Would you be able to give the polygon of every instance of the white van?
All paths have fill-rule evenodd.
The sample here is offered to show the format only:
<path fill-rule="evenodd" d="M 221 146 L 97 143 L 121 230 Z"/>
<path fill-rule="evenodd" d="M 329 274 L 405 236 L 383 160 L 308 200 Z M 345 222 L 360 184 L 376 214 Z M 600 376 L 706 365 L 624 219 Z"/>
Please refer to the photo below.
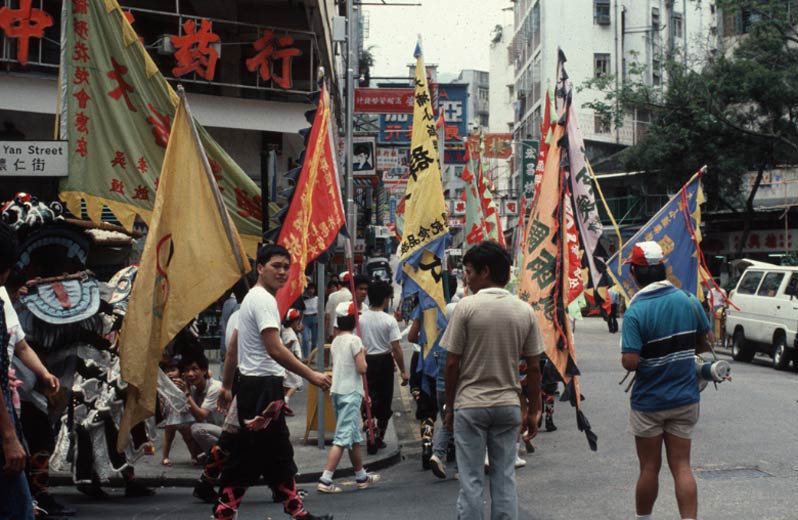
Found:
<path fill-rule="evenodd" d="M 758 351 L 772 356 L 774 368 L 785 370 L 795 356 L 798 330 L 798 267 L 779 266 L 763 262 L 747 261 L 750 265 L 743 274 L 731 295 L 730 300 L 739 310 L 729 305 L 726 322 L 726 334 L 732 338 L 732 355 L 735 360 L 749 362 Z M 798 369 L 798 361 L 793 365 Z"/>

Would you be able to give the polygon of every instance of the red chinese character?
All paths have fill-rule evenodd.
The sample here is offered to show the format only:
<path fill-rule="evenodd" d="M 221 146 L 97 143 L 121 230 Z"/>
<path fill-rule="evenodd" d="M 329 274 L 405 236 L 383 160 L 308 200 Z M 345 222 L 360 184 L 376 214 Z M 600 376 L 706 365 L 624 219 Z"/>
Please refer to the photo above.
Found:
<path fill-rule="evenodd" d="M 118 87 L 107 94 L 118 101 L 120 97 L 124 97 L 128 109 L 133 112 L 137 111 L 135 107 L 130 100 L 128 94 L 134 92 L 133 87 L 124 80 L 123 75 L 127 73 L 128 69 L 127 67 L 119 63 L 112 57 L 111 59 L 114 70 L 107 73 L 107 76 L 118 83 Z"/>
<path fill-rule="evenodd" d="M 72 9 L 74 14 L 87 14 L 87 0 L 72 0 Z"/>
<path fill-rule="evenodd" d="M 88 134 L 89 132 L 87 126 L 89 118 L 86 114 L 82 112 L 75 113 L 75 127 L 78 132 Z"/>
<path fill-rule="evenodd" d="M 124 195 L 124 184 L 121 180 L 114 178 L 113 180 L 112 178 L 111 188 L 110 192 L 116 192 L 121 194 Z"/>
<path fill-rule="evenodd" d="M 235 187 L 236 197 L 236 203 L 239 210 L 239 215 L 245 218 L 253 218 L 259 220 L 262 218 L 262 213 L 260 205 L 261 199 L 259 195 L 252 197 L 239 187 Z"/>
<path fill-rule="evenodd" d="M 755 233 L 751 233 L 748 238 L 748 248 L 751 249 L 760 249 L 760 239 L 759 235 Z"/>
<path fill-rule="evenodd" d="M 148 170 L 148 165 L 146 160 L 143 156 L 138 159 L 138 160 L 136 164 L 136 167 L 139 172 L 143 174 L 147 172 Z"/>
<path fill-rule="evenodd" d="M 17 60 L 23 65 L 28 64 L 29 38 L 43 38 L 45 29 L 53 25 L 53 19 L 48 13 L 39 9 L 31 9 L 31 0 L 20 0 L 18 10 L 7 7 L 0 8 L 0 26 L 5 32 L 7 38 L 18 39 L 17 46 Z"/>
<path fill-rule="evenodd" d="M 84 20 L 73 19 L 73 28 L 75 35 L 84 40 L 88 40 L 88 32 L 89 30 L 88 23 Z"/>
<path fill-rule="evenodd" d="M 146 121 L 152 125 L 153 125 L 152 132 L 156 142 L 160 146 L 166 148 L 167 146 L 171 129 L 170 124 L 169 116 L 160 114 L 151 103 L 148 103 L 148 108 L 153 115 L 147 118 Z"/>
<path fill-rule="evenodd" d="M 222 174 L 222 168 L 215 160 L 208 156 L 206 156 L 209 162 L 210 167 L 213 175 L 217 183 L 218 188 L 220 192 L 223 192 L 224 190 L 221 184 L 222 177 L 221 172 Z"/>
<path fill-rule="evenodd" d="M 91 98 L 85 90 L 86 89 L 80 88 L 82 89 L 73 95 L 77 99 L 79 107 L 82 109 L 86 108 L 88 102 Z"/>
<path fill-rule="evenodd" d="M 445 125 L 445 138 L 444 136 L 445 141 L 452 141 L 450 140 L 462 141 L 462 137 L 459 134 L 459 130 L 458 126 L 454 125 Z"/>
<path fill-rule="evenodd" d="M 89 61 L 88 48 L 84 43 L 80 42 L 76 42 L 74 48 L 72 59 L 75 61 L 81 61 L 85 63 Z"/>
<path fill-rule="evenodd" d="M 258 70 L 260 77 L 265 81 L 271 80 L 283 89 L 290 89 L 292 85 L 291 71 L 293 58 L 302 55 L 300 48 L 291 47 L 295 41 L 291 36 L 275 37 L 272 30 L 267 30 L 260 39 L 254 42 L 253 46 L 259 53 L 245 62 L 249 71 Z M 275 73 L 275 66 L 276 61 L 281 61 L 280 74 Z"/>
<path fill-rule="evenodd" d="M 139 200 L 150 200 L 149 191 L 149 187 L 140 185 L 135 188 L 135 193 L 132 198 Z"/>
<path fill-rule="evenodd" d="M 76 67 L 74 73 L 73 84 L 78 85 L 85 83 L 89 85 L 89 79 L 90 75 L 89 70 L 83 67 Z"/>
<path fill-rule="evenodd" d="M 116 151 L 114 157 L 111 162 L 112 167 L 118 165 L 125 169 L 126 169 L 126 159 L 125 155 L 123 151 Z"/>
<path fill-rule="evenodd" d="M 157 191 L 159 187 L 159 178 L 156 178 L 155 181 L 155 190 Z"/>
<path fill-rule="evenodd" d="M 78 148 L 74 151 L 78 154 L 82 156 L 80 157 L 85 157 L 87 154 L 87 142 L 85 138 L 81 137 L 77 140 Z"/>
<path fill-rule="evenodd" d="M 470 244 L 481 243 L 484 239 L 484 232 L 483 228 L 476 223 L 474 223 L 470 232 L 467 236 L 467 242 Z"/>
<path fill-rule="evenodd" d="M 778 243 L 776 235 L 773 233 L 768 233 L 765 238 L 765 246 L 768 248 L 773 249 L 777 248 Z M 783 245 L 783 235 L 780 236 Z"/>
<path fill-rule="evenodd" d="M 402 126 L 398 124 L 386 124 L 385 129 L 385 141 L 399 140 L 400 135 L 402 130 Z"/>
<path fill-rule="evenodd" d="M 211 21 L 203 19 L 199 31 L 196 31 L 196 24 L 194 20 L 187 20 L 183 27 L 185 32 L 185 36 L 171 36 L 171 42 L 177 50 L 174 55 L 178 65 L 172 71 L 174 75 L 178 77 L 193 72 L 209 81 L 214 80 L 215 68 L 218 57 L 217 51 L 209 46 L 210 43 L 219 42 L 221 37 L 211 32 Z"/>

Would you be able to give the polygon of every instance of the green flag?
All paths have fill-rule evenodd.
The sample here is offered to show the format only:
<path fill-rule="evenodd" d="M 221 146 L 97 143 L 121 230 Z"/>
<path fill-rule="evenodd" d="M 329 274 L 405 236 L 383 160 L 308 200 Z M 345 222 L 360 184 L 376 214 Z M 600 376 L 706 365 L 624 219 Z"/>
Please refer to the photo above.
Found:
<path fill-rule="evenodd" d="M 60 195 L 72 212 L 80 215 L 80 202 L 84 200 L 90 220 L 99 221 L 103 206 L 107 206 L 126 229 L 131 229 L 137 214 L 146 222 L 150 220 L 172 123 L 178 104 L 177 95 L 159 71 L 115 0 L 98 0 L 87 2 L 64 2 L 65 33 L 62 38 L 61 99 L 61 136 L 69 141 L 70 152 L 69 175 L 60 186 Z M 261 204 L 260 189 L 202 127 L 196 126 L 223 200 L 248 251 L 253 255 L 261 234 Z"/>

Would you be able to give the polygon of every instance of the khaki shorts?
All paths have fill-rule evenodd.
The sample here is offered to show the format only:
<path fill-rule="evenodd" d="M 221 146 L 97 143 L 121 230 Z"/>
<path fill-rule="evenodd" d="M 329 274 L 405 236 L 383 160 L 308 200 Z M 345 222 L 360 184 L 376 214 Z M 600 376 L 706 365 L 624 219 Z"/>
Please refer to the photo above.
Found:
<path fill-rule="evenodd" d="M 667 410 L 654 412 L 644 412 L 631 410 L 629 418 L 629 432 L 638 437 L 655 437 L 665 432 L 684 439 L 690 439 L 694 428 L 699 418 L 699 402 Z"/>

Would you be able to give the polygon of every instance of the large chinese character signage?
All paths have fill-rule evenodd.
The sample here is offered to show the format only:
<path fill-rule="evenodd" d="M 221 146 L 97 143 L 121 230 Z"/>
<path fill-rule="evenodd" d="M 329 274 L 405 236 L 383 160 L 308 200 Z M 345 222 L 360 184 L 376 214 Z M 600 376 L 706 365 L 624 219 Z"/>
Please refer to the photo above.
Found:
<path fill-rule="evenodd" d="M 27 65 L 28 59 L 30 38 L 42 39 L 44 35 L 44 30 L 53 25 L 53 18 L 43 10 L 30 7 L 32 0 L 20 0 L 18 8 L 0 7 L 0 27 L 7 38 L 16 40 L 17 48 L 17 59 L 21 65 Z"/>
<path fill-rule="evenodd" d="M 448 85 L 440 84 L 438 90 L 438 110 L 443 113 L 445 124 L 444 137 L 446 144 L 463 144 L 467 133 L 467 115 L 466 110 L 468 97 L 467 90 L 467 85 L 454 84 Z M 406 145 L 410 143 L 413 120 L 413 115 L 406 113 L 382 113 L 380 117 L 380 129 L 378 140 L 381 144 L 402 144 Z M 434 129 L 436 121 L 428 123 Z M 378 91 L 383 89 L 372 89 Z"/>
<path fill-rule="evenodd" d="M 148 222 L 154 202 L 162 164 L 176 108 L 177 96 L 160 73 L 115 0 L 97 1 L 65 0 L 65 46 L 61 82 L 66 88 L 61 115 L 61 136 L 68 138 L 69 177 L 61 184 L 61 195 L 73 212 L 84 199 L 90 219 L 99 220 L 103 206 L 107 206 L 125 227 L 131 228 L 137 213 Z M 261 234 L 261 212 L 260 189 L 199 125 L 197 126 L 211 170 L 217 181 L 224 203 L 251 253 Z M 211 54 L 205 54 L 205 47 L 187 43 L 183 48 L 198 60 L 195 65 L 205 72 L 212 68 Z M 193 27 L 193 34 L 204 31 L 203 24 Z"/>
<path fill-rule="evenodd" d="M 522 195 L 528 201 L 533 201 L 535 190 L 535 173 L 538 162 L 539 143 L 537 140 L 525 139 L 520 141 L 521 147 L 521 163 Z"/>
<path fill-rule="evenodd" d="M 228 42 L 242 45 L 243 53 L 230 53 L 226 60 L 239 59 L 250 73 L 242 83 L 259 87 L 286 90 L 294 89 L 294 60 L 307 53 L 302 48 L 309 49 L 312 55 L 314 47 L 312 33 L 263 28 L 252 42 Z M 225 43 L 220 33 L 229 34 L 229 30 L 215 32 L 213 23 L 208 19 L 190 18 L 175 26 L 175 33 L 166 38 L 173 48 L 172 60 L 164 64 L 175 78 L 198 78 L 210 81 L 218 80 L 216 72 L 221 58 L 221 46 Z M 31 7 L 33 0 L 19 0 L 17 9 L 5 6 L 0 7 L 0 29 L 7 40 L 16 43 L 16 58 L 20 65 L 27 66 L 31 39 L 44 40 L 46 29 L 55 25 L 52 16 L 43 10 Z M 89 14 L 91 2 L 87 0 L 63 0 L 70 4 L 74 18 L 69 21 L 72 33 L 82 41 L 83 45 L 71 46 L 70 51 L 73 58 L 87 60 L 88 56 L 85 44 L 90 36 L 90 23 L 81 17 Z M 111 72 L 117 80 L 122 80 L 124 73 L 117 65 Z M 132 12 L 128 11 L 123 14 L 130 25 L 136 21 Z M 118 95 L 128 99 L 123 85 Z M 220 24 L 241 25 L 236 22 L 216 22 Z M 110 0 L 102 2 L 106 6 L 112 6 Z M 142 38 L 136 37 L 143 44 Z"/>
<path fill-rule="evenodd" d="M 1 141 L 0 146 L 0 178 L 18 176 L 64 177 L 68 174 L 68 143 L 64 141 Z"/>

